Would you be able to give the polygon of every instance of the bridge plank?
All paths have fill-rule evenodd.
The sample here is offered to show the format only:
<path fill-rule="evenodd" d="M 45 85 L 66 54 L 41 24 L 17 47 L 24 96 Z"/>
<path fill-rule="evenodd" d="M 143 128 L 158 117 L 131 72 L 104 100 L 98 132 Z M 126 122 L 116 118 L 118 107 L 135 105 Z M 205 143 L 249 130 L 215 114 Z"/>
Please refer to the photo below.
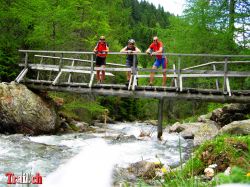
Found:
<path fill-rule="evenodd" d="M 153 90 L 149 91 L 141 90 L 130 91 L 125 89 L 125 90 L 120 89 L 120 90 L 109 89 L 105 89 L 101 87 L 97 88 L 93 88 L 69 87 L 70 86 L 64 87 L 60 86 L 56 85 L 56 86 L 37 84 L 29 83 L 31 84 L 26 84 L 29 88 L 34 89 L 36 89 L 48 91 L 58 91 L 71 92 L 78 93 L 87 94 L 91 93 L 92 94 L 108 96 L 108 95 L 124 97 L 129 97 L 142 98 L 140 97 L 149 98 L 158 98 L 156 99 L 165 98 L 170 99 L 197 100 L 219 102 L 226 103 L 224 102 L 233 103 L 233 102 L 240 103 L 250 103 L 250 91 L 247 91 L 245 96 L 237 96 L 233 95 L 230 97 L 227 95 L 221 94 L 223 95 L 212 95 L 210 94 L 206 95 L 199 93 L 195 94 L 179 92 L 168 92 L 170 91 L 162 92 L 157 92 Z"/>

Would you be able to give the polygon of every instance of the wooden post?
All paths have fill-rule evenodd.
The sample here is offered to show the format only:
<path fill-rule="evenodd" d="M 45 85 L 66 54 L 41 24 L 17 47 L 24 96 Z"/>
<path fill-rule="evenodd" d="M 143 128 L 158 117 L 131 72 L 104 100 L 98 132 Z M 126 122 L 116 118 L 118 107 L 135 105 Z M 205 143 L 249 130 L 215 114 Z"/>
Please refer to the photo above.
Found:
<path fill-rule="evenodd" d="M 158 124 L 157 133 L 157 137 L 160 141 L 161 140 L 162 134 L 162 127 L 163 113 L 163 106 L 164 100 L 162 97 L 160 100 L 159 98 L 158 109 Z"/>
<path fill-rule="evenodd" d="M 28 52 L 26 52 L 25 55 L 25 68 L 28 68 Z"/>
<path fill-rule="evenodd" d="M 40 76 L 40 71 L 38 70 L 37 76 L 37 80 L 39 80 Z M 43 58 L 45 57 L 41 57 L 40 64 L 40 66 L 43 62 Z"/>
<path fill-rule="evenodd" d="M 94 80 L 94 74 L 95 76 L 94 71 L 94 54 L 92 54 L 91 57 L 91 70 L 90 74 L 91 72 L 90 77 L 89 87 L 91 88 Z"/>
<path fill-rule="evenodd" d="M 174 81 L 174 85 L 176 89 L 178 86 L 177 82 L 177 78 L 175 76 Z M 174 63 L 173 65 L 174 75 L 176 75 L 176 67 Z"/>
<path fill-rule="evenodd" d="M 216 88 L 219 92 L 219 86 L 218 77 L 216 80 Z M 216 71 L 216 67 L 214 63 L 212 66 L 213 66 L 213 71 Z"/>
<path fill-rule="evenodd" d="M 133 83 L 132 90 L 135 90 L 135 86 L 137 86 L 137 78 L 136 74 L 137 76 L 136 62 L 136 56 L 134 53 L 133 58 L 133 67 L 132 71 Z"/>
<path fill-rule="evenodd" d="M 72 72 L 70 72 L 68 79 L 68 83 L 70 83 L 71 82 Z M 73 59 L 71 66 L 72 68 L 74 65 L 75 60 Z"/>
<path fill-rule="evenodd" d="M 61 55 L 59 63 L 59 73 L 61 71 L 63 60 L 63 53 L 61 53 Z"/>
<path fill-rule="evenodd" d="M 226 56 L 224 66 L 224 82 L 223 89 L 224 93 L 227 92 L 227 76 L 228 66 L 227 62 L 228 60 Z"/>
<path fill-rule="evenodd" d="M 178 56 L 178 86 L 180 91 L 182 91 L 183 87 L 182 88 L 182 83 L 181 70 L 181 58 L 182 57 Z"/>

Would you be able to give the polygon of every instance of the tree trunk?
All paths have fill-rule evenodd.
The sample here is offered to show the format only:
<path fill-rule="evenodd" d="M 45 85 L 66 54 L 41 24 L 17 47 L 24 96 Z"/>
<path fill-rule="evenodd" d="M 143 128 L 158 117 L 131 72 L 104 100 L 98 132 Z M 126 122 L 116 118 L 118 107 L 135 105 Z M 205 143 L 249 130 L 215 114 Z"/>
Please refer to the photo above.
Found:
<path fill-rule="evenodd" d="M 229 43 L 229 47 L 230 51 L 233 51 L 234 49 L 234 39 L 235 25 L 234 27 L 235 21 L 235 10 L 236 0 L 229 0 L 229 37 L 228 39 Z"/>

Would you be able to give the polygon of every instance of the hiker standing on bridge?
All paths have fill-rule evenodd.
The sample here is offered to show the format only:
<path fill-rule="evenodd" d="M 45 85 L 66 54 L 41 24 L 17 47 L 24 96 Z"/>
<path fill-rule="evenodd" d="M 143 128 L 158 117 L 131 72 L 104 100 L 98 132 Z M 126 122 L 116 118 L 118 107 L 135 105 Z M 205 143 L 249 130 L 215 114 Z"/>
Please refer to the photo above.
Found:
<path fill-rule="evenodd" d="M 105 40 L 105 37 L 103 36 L 101 36 L 98 42 L 93 51 L 96 53 L 96 67 L 100 67 L 105 68 L 106 62 L 106 58 L 107 54 L 109 51 L 109 47 Z M 103 82 L 105 78 L 105 70 L 102 70 L 101 76 L 100 74 L 100 70 L 97 70 L 96 76 L 97 80 L 98 85 L 99 84 Z"/>
<path fill-rule="evenodd" d="M 163 77 L 162 86 L 166 86 L 166 76 L 167 60 L 165 56 L 160 53 L 164 53 L 164 49 L 163 44 L 161 41 L 159 41 L 157 36 L 154 36 L 153 38 L 153 42 L 146 51 L 146 53 L 150 54 L 151 56 L 154 55 L 156 56 L 155 62 L 154 63 L 152 69 L 156 69 L 162 66 L 163 72 Z M 151 86 L 153 85 L 154 77 L 155 72 L 151 72 L 150 75 L 150 80 L 149 85 Z"/>
<path fill-rule="evenodd" d="M 127 52 L 128 54 L 126 60 L 126 65 L 128 68 L 132 68 L 133 66 L 133 60 L 134 56 L 136 58 L 135 61 L 135 67 L 137 67 L 138 63 L 137 55 L 133 55 L 133 53 L 140 53 L 141 51 L 140 49 L 136 47 L 135 42 L 135 40 L 133 39 L 129 39 L 128 41 L 128 45 L 122 49 L 121 50 L 120 52 Z M 131 77 L 131 71 L 128 71 L 127 74 L 127 81 L 126 85 L 128 85 Z"/>

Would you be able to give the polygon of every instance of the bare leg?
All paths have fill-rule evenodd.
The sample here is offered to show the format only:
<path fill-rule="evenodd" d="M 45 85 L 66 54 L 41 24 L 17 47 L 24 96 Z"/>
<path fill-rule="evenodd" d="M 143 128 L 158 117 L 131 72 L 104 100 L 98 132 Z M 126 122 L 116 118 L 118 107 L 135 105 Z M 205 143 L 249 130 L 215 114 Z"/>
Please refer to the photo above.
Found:
<path fill-rule="evenodd" d="M 131 72 L 129 70 L 127 73 L 127 81 L 130 81 L 131 76 Z"/>
<path fill-rule="evenodd" d="M 166 86 L 166 81 L 167 77 L 166 76 L 166 72 L 163 72 L 163 77 L 162 86 Z M 166 69 L 165 68 L 165 70 L 166 70 Z"/>
<path fill-rule="evenodd" d="M 105 70 L 102 70 L 101 82 L 102 81 L 103 82 L 105 78 Z M 103 65 L 102 68 L 105 68 L 105 65 Z"/>
<path fill-rule="evenodd" d="M 155 72 L 151 72 L 150 75 L 150 84 L 153 84 L 154 78 L 154 76 Z M 155 66 L 153 66 L 152 69 L 157 69 L 157 67 Z"/>
<path fill-rule="evenodd" d="M 166 73 L 168 60 L 166 59 L 165 58 L 164 63 L 162 66 L 163 70 L 163 75 L 162 86 L 166 86 L 166 79 L 167 81 Z"/>
<path fill-rule="evenodd" d="M 97 82 L 101 81 L 100 80 L 100 72 L 101 71 L 97 70 L 96 75 Z M 95 67 L 99 67 L 101 66 L 97 66 Z"/>

